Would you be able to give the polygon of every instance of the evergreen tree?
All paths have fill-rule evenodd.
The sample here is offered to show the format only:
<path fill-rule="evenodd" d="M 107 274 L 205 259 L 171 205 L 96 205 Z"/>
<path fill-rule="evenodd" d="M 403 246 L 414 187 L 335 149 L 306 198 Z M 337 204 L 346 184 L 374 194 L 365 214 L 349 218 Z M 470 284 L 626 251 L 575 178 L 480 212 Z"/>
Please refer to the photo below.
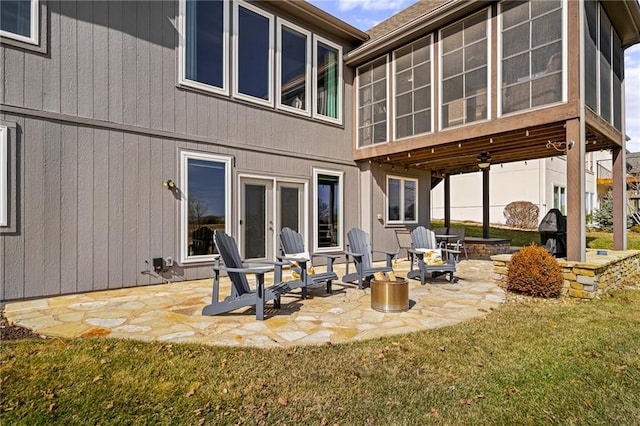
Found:
<path fill-rule="evenodd" d="M 600 209 L 595 209 L 592 215 L 592 220 L 599 225 L 601 231 L 612 232 L 613 228 L 613 196 L 610 190 L 603 198 L 600 203 Z M 627 217 L 627 228 L 629 228 L 632 224 L 629 217 Z"/>

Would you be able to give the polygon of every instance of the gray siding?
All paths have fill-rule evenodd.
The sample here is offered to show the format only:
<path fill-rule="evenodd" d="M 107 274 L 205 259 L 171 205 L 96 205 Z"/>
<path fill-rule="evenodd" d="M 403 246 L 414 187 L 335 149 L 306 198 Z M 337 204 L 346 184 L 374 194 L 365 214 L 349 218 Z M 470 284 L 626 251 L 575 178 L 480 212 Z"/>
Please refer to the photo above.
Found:
<path fill-rule="evenodd" d="M 344 126 L 336 126 L 179 87 L 177 80 L 177 1 L 49 2 L 48 7 L 48 49 L 46 55 L 6 45 L 0 45 L 2 72 L 0 119 L 18 127 L 12 173 L 10 195 L 18 197 L 9 229 L 0 229 L 0 300 L 11 300 L 200 278 L 211 277 L 210 264 L 177 266 L 163 277 L 145 273 L 154 257 L 179 257 L 179 203 L 161 183 L 168 179 L 179 180 L 179 153 L 181 149 L 234 155 L 232 224 L 237 222 L 237 175 L 242 172 L 290 177 L 309 181 L 309 224 L 312 231 L 313 204 L 312 171 L 314 167 L 345 172 L 345 231 L 360 223 L 359 170 L 351 160 L 351 108 L 352 72 L 345 69 L 344 106 Z"/>

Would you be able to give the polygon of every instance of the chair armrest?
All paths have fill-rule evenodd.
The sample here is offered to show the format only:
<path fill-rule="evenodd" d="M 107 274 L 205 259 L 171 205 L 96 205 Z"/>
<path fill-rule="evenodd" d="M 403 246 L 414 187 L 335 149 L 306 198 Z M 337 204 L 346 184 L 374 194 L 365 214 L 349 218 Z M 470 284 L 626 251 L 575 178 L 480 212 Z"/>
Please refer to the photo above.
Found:
<path fill-rule="evenodd" d="M 214 271 L 230 272 L 239 273 L 250 274 L 263 275 L 268 272 L 270 268 L 264 267 L 259 267 L 237 268 L 231 268 L 224 266 L 213 266 Z"/>
<path fill-rule="evenodd" d="M 386 251 L 380 250 L 372 250 L 372 253 L 383 253 L 387 255 L 387 256 L 391 256 L 395 257 L 398 253 L 397 251 L 395 252 Z"/>
<path fill-rule="evenodd" d="M 355 257 L 361 257 L 364 255 L 361 253 L 357 253 L 348 251 L 344 251 L 345 255 Z"/>

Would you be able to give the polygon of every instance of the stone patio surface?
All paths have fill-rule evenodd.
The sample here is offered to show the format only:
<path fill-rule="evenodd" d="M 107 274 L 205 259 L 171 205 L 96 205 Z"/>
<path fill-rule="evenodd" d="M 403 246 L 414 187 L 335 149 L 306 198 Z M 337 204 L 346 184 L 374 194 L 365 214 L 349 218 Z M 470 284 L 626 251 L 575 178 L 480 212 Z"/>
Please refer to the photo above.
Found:
<path fill-rule="evenodd" d="M 245 308 L 226 314 L 211 317 L 201 315 L 202 308 L 211 301 L 212 279 L 207 279 L 96 292 L 9 303 L 5 306 L 5 314 L 9 322 L 29 328 L 42 335 L 72 338 L 102 336 L 149 341 L 184 342 L 216 345 L 249 346 L 266 348 L 348 342 L 452 325 L 471 318 L 484 316 L 505 301 L 505 293 L 493 280 L 492 262 L 477 260 L 463 260 L 457 266 L 457 283 L 451 284 L 443 277 L 429 278 L 423 287 L 418 280 L 409 280 L 410 310 L 398 313 L 383 313 L 371 309 L 370 289 L 359 290 L 355 284 L 333 283 L 333 294 L 327 295 L 324 286 L 308 290 L 307 300 L 301 300 L 298 290 L 283 296 L 281 309 L 275 309 L 268 303 L 265 321 L 256 321 L 254 308 Z M 410 265 L 407 260 L 400 260 L 393 264 L 396 276 L 405 277 Z M 229 294 L 230 282 L 226 277 L 221 280 L 221 295 Z M 335 269 L 340 278 L 344 273 L 344 264 L 338 264 Z"/>

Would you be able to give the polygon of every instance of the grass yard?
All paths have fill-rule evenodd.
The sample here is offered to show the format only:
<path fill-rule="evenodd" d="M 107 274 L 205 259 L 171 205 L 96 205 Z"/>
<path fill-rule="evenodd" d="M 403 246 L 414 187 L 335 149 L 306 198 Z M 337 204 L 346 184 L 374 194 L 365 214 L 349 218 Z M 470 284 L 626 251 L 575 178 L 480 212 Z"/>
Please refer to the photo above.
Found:
<path fill-rule="evenodd" d="M 138 342 L 100 338 L 69 340 L 53 339 L 4 342 L 1 349 L 0 366 L 2 424 L 141 424 L 314 424 L 318 425 L 541 424 L 640 425 L 640 290 L 613 291 L 592 302 L 568 300 L 509 302 L 486 317 L 451 327 L 401 336 L 350 344 L 280 350 L 265 350 Z"/>
<path fill-rule="evenodd" d="M 533 243 L 540 245 L 540 233 L 536 230 L 529 231 L 525 230 L 510 229 L 505 227 L 492 227 L 490 229 L 490 234 L 492 238 L 504 238 L 512 240 L 511 245 L 520 247 L 527 246 Z M 587 247 L 601 249 L 613 249 L 613 238 L 612 233 L 602 232 L 587 232 Z M 465 235 L 471 237 L 483 237 L 482 224 L 470 222 L 452 222 L 451 226 L 465 227 Z M 640 250 L 640 233 L 627 230 L 627 249 Z M 440 220 L 434 220 L 431 227 L 442 227 L 444 222 Z"/>

